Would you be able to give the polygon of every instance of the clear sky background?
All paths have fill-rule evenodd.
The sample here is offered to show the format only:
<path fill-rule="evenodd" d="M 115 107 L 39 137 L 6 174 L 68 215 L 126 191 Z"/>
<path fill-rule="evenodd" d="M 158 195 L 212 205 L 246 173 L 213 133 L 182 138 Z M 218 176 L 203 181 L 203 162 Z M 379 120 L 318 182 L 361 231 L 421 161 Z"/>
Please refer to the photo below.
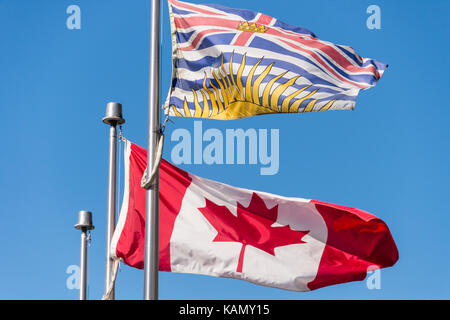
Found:
<path fill-rule="evenodd" d="M 449 25 L 450 0 L 421 1 L 342 1 L 194 0 L 263 12 L 288 23 L 309 28 L 321 39 L 353 47 L 361 56 L 373 58 L 390 65 L 376 87 L 360 92 L 355 111 L 337 111 L 292 115 L 270 115 L 231 121 L 203 120 L 203 128 L 280 129 L 280 171 L 274 176 L 259 176 L 260 165 L 181 165 L 183 169 L 200 176 L 238 186 L 289 196 L 311 198 L 358 208 L 371 212 L 388 223 L 401 257 L 395 266 L 381 270 L 381 290 L 368 290 L 365 281 L 337 285 L 306 293 L 287 291 L 259 286 L 244 281 L 197 275 L 160 273 L 160 299 L 450 299 L 449 206 L 450 155 L 449 54 L 450 48 Z M 79 291 L 66 288 L 67 267 L 79 264 L 80 232 L 74 229 L 79 209 L 93 211 L 95 228 L 89 253 L 88 299 L 101 299 L 104 285 L 107 177 L 108 127 L 101 122 L 107 101 L 117 101 L 123 104 L 126 123 L 123 128 L 125 137 L 146 147 L 147 123 L 150 0 L 0 0 L 0 130 L 1 134 L 0 169 L 0 215 L 2 230 L 0 234 L 0 299 L 77 299 Z M 122 265 L 117 281 L 116 298 L 121 299 L 141 299 L 143 295 L 143 271 Z M 164 0 L 163 12 L 162 99 L 166 97 L 171 75 L 171 48 L 167 4 Z M 164 155 L 169 160 L 174 143 L 170 141 L 170 132 L 181 127 L 193 131 L 193 119 L 175 119 L 168 126 Z M 376 3 L 381 9 L 381 30 L 370 30 L 366 27 L 367 7 Z M 68 30 L 66 8 L 74 3 L 81 8 L 81 30 Z M 123 185 L 123 167 L 119 180 Z"/>

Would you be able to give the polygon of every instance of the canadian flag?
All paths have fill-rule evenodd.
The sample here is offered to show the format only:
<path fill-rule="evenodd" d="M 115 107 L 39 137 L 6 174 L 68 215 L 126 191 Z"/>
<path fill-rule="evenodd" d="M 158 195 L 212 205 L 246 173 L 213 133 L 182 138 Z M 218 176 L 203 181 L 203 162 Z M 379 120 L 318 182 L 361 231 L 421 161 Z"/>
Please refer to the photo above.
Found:
<path fill-rule="evenodd" d="M 171 272 L 192 273 L 241 279 L 262 285 L 296 291 L 307 291 L 334 284 L 364 279 L 368 268 L 380 268 L 392 266 L 398 259 L 398 252 L 388 227 L 382 220 L 362 210 L 308 199 L 284 197 L 268 193 L 239 188 L 196 176 L 180 169 L 162 159 L 159 172 L 159 270 Z M 145 206 L 145 190 L 140 185 L 146 165 L 147 150 L 126 140 L 125 145 L 125 181 L 123 202 L 118 223 L 112 241 L 111 252 L 114 257 L 133 267 L 142 269 L 144 264 Z"/>

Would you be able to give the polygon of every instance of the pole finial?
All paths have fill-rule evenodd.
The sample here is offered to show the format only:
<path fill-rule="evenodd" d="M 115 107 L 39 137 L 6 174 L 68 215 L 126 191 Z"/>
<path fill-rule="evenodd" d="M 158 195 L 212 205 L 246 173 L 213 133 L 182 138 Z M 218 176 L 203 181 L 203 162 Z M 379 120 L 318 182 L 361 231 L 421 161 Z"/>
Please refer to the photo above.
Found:
<path fill-rule="evenodd" d="M 83 210 L 81 211 L 79 211 L 78 218 L 78 222 L 75 226 L 76 229 L 83 230 L 92 230 L 95 228 L 92 223 L 92 212 Z"/>
<path fill-rule="evenodd" d="M 117 102 L 108 102 L 106 108 L 105 116 L 102 120 L 105 124 L 114 125 L 114 126 L 120 124 L 118 125 L 125 123 L 125 120 L 122 115 L 122 104 L 121 104 Z"/>

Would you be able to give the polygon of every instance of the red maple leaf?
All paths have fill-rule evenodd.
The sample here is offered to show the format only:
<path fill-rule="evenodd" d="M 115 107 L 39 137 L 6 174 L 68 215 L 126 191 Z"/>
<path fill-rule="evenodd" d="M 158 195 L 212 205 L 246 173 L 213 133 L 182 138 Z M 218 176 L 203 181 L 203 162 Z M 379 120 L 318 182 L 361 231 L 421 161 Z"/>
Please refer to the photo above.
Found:
<path fill-rule="evenodd" d="M 278 212 L 278 204 L 269 210 L 263 200 L 254 192 L 249 205 L 247 208 L 237 202 L 237 216 L 233 215 L 226 206 L 220 206 L 205 198 L 206 202 L 205 207 L 198 209 L 218 232 L 213 242 L 240 242 L 242 245 L 238 261 L 237 272 L 242 272 L 244 254 L 246 246 L 250 245 L 275 256 L 274 248 L 291 244 L 302 243 L 306 243 L 301 239 L 310 231 L 299 231 L 293 230 L 288 226 L 271 226 L 277 220 Z"/>

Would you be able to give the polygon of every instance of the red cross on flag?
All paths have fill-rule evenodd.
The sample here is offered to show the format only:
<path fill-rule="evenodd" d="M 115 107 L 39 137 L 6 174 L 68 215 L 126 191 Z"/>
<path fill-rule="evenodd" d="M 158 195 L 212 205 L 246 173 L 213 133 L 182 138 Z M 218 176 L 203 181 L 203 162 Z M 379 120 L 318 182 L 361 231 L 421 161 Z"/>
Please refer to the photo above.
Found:
<path fill-rule="evenodd" d="M 307 291 L 334 284 L 364 279 L 369 268 L 380 268 L 392 266 L 398 259 L 398 251 L 387 225 L 380 219 L 362 210 L 313 200 L 285 197 L 268 193 L 239 188 L 196 176 L 180 169 L 162 159 L 159 174 L 159 271 L 190 273 L 236 278 L 267 286 L 296 291 Z M 122 259 L 124 263 L 137 268 L 144 268 L 145 202 L 145 191 L 140 185 L 146 165 L 146 150 L 127 140 L 125 150 L 125 181 L 123 202 L 117 227 L 113 237 L 111 250 L 113 257 Z"/>

